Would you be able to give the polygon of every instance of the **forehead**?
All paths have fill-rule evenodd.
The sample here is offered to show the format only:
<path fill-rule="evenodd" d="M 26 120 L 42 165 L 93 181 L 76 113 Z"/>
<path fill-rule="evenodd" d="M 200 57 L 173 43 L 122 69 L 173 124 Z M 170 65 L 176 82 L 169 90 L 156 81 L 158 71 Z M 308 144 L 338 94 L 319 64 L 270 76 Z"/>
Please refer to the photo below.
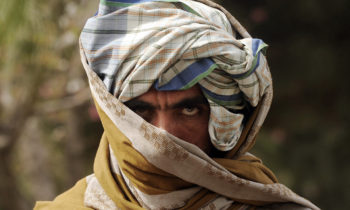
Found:
<path fill-rule="evenodd" d="M 149 91 L 142 95 L 136 98 L 139 100 L 145 101 L 154 104 L 169 104 L 167 105 L 173 104 L 185 99 L 195 98 L 201 96 L 199 97 L 204 97 L 200 88 L 198 85 L 196 85 L 186 90 L 166 91 L 159 91 L 153 88 L 152 87 Z"/>

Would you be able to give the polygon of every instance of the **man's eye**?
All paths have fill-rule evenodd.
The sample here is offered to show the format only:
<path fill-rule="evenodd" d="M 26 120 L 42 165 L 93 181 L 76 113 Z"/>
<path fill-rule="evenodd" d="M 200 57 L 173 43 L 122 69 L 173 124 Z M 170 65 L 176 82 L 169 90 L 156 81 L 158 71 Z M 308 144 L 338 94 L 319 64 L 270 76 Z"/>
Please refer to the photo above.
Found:
<path fill-rule="evenodd" d="M 199 108 L 197 107 L 187 107 L 182 109 L 182 114 L 189 116 L 192 116 L 198 114 L 199 110 Z"/>
<path fill-rule="evenodd" d="M 143 108 L 136 108 L 132 109 L 134 112 L 141 116 L 143 116 L 149 114 L 150 110 Z"/>
<path fill-rule="evenodd" d="M 141 117 L 146 121 L 149 122 L 152 117 L 153 113 L 153 111 L 148 109 L 140 108 L 136 108 L 138 109 L 132 109 L 135 113 Z"/>

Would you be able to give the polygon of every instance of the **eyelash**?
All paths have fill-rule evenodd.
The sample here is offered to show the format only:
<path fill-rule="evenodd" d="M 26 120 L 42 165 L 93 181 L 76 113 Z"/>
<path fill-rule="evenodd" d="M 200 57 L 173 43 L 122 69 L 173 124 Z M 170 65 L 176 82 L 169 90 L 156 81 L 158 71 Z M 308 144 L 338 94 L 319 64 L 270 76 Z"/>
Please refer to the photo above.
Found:
<path fill-rule="evenodd" d="M 197 116 L 201 114 L 202 110 L 202 107 L 199 105 L 189 105 L 187 106 L 179 107 L 178 110 L 178 115 L 187 118 L 192 118 Z M 152 108 L 140 106 L 136 106 L 134 107 L 130 107 L 133 111 L 139 115 L 147 121 L 149 121 L 152 117 L 152 115 L 155 110 L 152 109 Z M 191 110 L 187 113 L 185 112 L 189 110 Z M 189 112 L 194 112 L 192 113 Z"/>
<path fill-rule="evenodd" d="M 145 121 L 150 122 L 150 119 L 153 117 L 151 116 L 153 111 L 155 110 L 151 109 L 148 109 L 144 107 L 134 107 L 132 108 L 131 108 L 135 113 L 142 117 Z"/>
<path fill-rule="evenodd" d="M 151 109 L 143 107 L 132 107 L 134 108 L 130 108 L 136 113 L 141 113 L 150 111 Z"/>
<path fill-rule="evenodd" d="M 200 113 L 201 110 L 199 106 L 187 106 L 189 107 L 185 107 L 181 109 L 181 114 L 182 114 L 189 117 L 193 116 Z M 187 109 L 191 109 L 189 110 L 193 111 L 195 110 L 197 112 L 193 113 L 187 114 L 183 112 L 187 111 L 185 110 Z"/>

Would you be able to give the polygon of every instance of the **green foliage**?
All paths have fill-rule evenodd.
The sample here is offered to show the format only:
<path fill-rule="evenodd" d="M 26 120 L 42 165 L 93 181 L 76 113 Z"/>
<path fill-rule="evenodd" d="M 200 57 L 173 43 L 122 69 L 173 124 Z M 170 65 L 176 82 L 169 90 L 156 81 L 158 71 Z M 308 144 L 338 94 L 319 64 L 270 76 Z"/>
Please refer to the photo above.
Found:
<path fill-rule="evenodd" d="M 96 119 L 90 118 L 86 107 L 92 107 L 86 81 L 80 63 L 78 48 L 78 36 L 84 20 L 93 13 L 84 3 L 85 10 L 77 10 L 84 1 L 60 1 L 14 0 L 14 1 L 0 1 L 0 138 L 0 180 L 0 209 L 31 209 L 36 200 L 52 199 L 59 193 L 71 186 L 73 182 L 92 171 L 92 161 L 98 142 L 98 137 L 101 133 L 101 127 Z M 97 135 L 85 136 L 85 126 L 92 126 Z M 96 8 L 96 3 L 89 4 Z M 87 165 L 86 159 L 90 160 Z"/>

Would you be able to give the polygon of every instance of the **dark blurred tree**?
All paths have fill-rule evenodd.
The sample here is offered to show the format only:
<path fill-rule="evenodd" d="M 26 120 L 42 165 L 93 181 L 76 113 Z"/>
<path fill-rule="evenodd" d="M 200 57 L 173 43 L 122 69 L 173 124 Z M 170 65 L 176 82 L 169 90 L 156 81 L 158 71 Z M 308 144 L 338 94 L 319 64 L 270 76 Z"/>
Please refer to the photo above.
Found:
<path fill-rule="evenodd" d="M 285 183 L 298 193 L 308 198 L 324 209 L 350 209 L 350 203 L 347 198 L 350 197 L 350 182 L 347 178 L 350 174 L 350 170 L 345 161 L 350 158 L 348 150 L 350 146 L 349 140 L 349 113 L 347 109 L 350 104 L 348 90 L 350 90 L 347 74 L 348 49 L 350 45 L 350 14 L 348 10 L 350 6 L 350 2 L 345 0 L 331 1 L 318 1 L 314 0 L 304 1 L 252 0 L 248 1 L 236 0 L 234 1 L 220 1 L 227 9 L 231 11 L 242 24 L 247 27 L 252 36 L 260 38 L 269 44 L 268 58 L 274 82 L 274 101 L 269 115 L 257 142 L 254 152 L 263 158 L 267 164 L 276 172 L 281 182 Z"/>

